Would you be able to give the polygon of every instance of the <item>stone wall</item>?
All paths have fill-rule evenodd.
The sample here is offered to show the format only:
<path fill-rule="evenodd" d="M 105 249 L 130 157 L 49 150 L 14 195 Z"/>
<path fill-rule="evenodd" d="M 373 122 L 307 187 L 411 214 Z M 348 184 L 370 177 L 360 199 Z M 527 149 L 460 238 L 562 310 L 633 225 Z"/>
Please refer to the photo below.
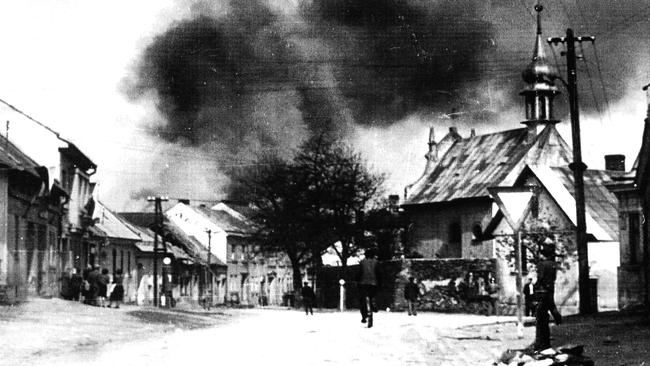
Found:
<path fill-rule="evenodd" d="M 406 309 L 406 302 L 404 298 L 404 288 L 410 276 L 416 278 L 420 288 L 420 309 L 441 312 L 487 313 L 492 311 L 491 304 L 486 293 L 481 293 L 476 286 L 480 283 L 486 283 L 489 275 L 497 278 L 497 261 L 493 259 L 409 259 L 380 262 L 380 290 L 377 296 L 377 304 L 380 309 L 388 308 L 400 311 Z M 317 292 L 321 301 L 321 306 L 328 308 L 337 308 L 339 301 L 339 279 L 343 278 L 346 282 L 346 307 L 351 308 L 358 308 L 358 294 L 356 276 L 359 266 L 349 266 L 345 270 L 341 267 L 324 267 L 318 274 Z M 471 272 L 474 286 L 465 286 Z"/>

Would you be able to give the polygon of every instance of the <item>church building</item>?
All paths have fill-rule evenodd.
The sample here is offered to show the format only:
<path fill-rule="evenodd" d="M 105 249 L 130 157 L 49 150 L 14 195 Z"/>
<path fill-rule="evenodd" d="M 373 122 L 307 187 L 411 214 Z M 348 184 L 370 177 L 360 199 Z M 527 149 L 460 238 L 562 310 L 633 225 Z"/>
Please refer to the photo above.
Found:
<path fill-rule="evenodd" d="M 525 111 L 525 127 L 482 135 L 473 135 L 463 139 L 453 127 L 440 142 L 435 143 L 432 129 L 429 140 L 429 151 L 425 156 L 427 161 L 424 173 L 418 180 L 405 189 L 404 211 L 412 223 L 409 234 L 412 251 L 429 258 L 482 258 L 494 256 L 494 249 L 490 242 L 481 242 L 481 234 L 496 213 L 496 208 L 488 192 L 488 187 L 512 185 L 526 165 L 565 166 L 572 161 L 572 152 L 555 127 L 558 122 L 553 116 L 553 98 L 560 93 L 554 82 L 559 76 L 557 69 L 549 62 L 545 51 L 538 11 L 538 26 L 532 61 L 523 71 L 523 79 L 526 84 L 520 94 L 524 97 Z"/>

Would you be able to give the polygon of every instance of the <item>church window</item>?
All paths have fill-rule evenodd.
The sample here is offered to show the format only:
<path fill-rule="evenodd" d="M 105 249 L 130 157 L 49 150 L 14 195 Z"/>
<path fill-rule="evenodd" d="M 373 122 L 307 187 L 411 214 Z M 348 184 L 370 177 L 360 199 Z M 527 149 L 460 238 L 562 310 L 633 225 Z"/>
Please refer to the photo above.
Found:
<path fill-rule="evenodd" d="M 452 222 L 449 227 L 449 248 L 448 257 L 457 258 L 462 256 L 462 235 L 461 226 L 459 222 Z"/>

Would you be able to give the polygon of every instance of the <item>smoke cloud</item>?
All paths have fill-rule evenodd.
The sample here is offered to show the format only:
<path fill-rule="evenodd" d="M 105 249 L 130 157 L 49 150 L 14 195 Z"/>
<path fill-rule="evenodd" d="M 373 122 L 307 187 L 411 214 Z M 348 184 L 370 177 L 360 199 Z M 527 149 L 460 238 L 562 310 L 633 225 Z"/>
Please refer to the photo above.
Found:
<path fill-rule="evenodd" d="M 453 112 L 463 116 L 462 124 L 479 126 L 479 131 L 503 125 L 503 116 L 520 107 L 521 72 L 532 56 L 535 27 L 531 1 L 330 0 L 294 1 L 278 0 L 234 0 L 229 2 L 185 1 L 192 8 L 192 16 L 176 23 L 159 35 L 144 49 L 128 88 L 128 95 L 133 101 L 155 98 L 158 112 L 165 120 L 151 127 L 151 134 L 169 143 L 203 149 L 225 165 L 245 163 L 260 153 L 287 156 L 306 137 L 313 134 L 330 134 L 345 137 L 360 129 L 386 129 L 415 115 L 419 118 Z M 648 37 L 630 39 L 630 33 L 644 28 L 636 14 L 647 14 L 647 3 L 637 0 L 613 7 L 607 0 L 587 3 L 544 1 L 543 24 L 545 36 L 561 36 L 569 25 L 579 34 L 596 34 L 601 58 L 597 59 L 590 45 L 580 49 L 587 59 L 579 65 L 581 72 L 591 69 L 590 82 L 581 82 L 582 108 L 589 113 L 604 106 L 605 95 L 597 79 L 597 63 L 608 75 L 605 87 L 610 103 L 617 103 L 632 82 L 642 85 L 648 65 L 647 56 L 650 45 Z M 617 48 L 629 63 L 608 57 L 612 48 Z M 557 106 L 558 117 L 562 118 L 566 111 L 560 97 Z M 555 57 L 563 74 L 563 62 L 558 50 Z"/>

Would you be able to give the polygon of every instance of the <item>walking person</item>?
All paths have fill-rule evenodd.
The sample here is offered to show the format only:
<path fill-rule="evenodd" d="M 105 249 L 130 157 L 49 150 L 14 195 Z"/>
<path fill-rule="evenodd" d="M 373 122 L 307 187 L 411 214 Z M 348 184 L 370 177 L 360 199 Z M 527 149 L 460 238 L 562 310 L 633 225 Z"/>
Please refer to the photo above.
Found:
<path fill-rule="evenodd" d="M 535 313 L 533 303 L 534 288 L 533 285 L 532 278 L 528 277 L 527 282 L 524 286 L 524 291 L 523 289 L 524 294 L 525 304 L 525 316 L 531 316 Z"/>
<path fill-rule="evenodd" d="M 492 308 L 492 315 L 499 315 L 499 297 L 498 290 L 499 292 L 499 287 L 494 276 L 490 272 L 488 275 L 488 282 L 486 286 L 486 290 L 488 294 L 490 303 Z"/>
<path fill-rule="evenodd" d="M 416 316 L 417 314 L 417 303 L 419 295 L 419 288 L 415 281 L 414 277 L 409 277 L 409 282 L 405 285 L 404 296 L 407 301 L 408 309 L 408 315 L 411 316 L 411 315 Z"/>
<path fill-rule="evenodd" d="M 540 253 L 541 260 L 537 265 L 537 285 L 535 289 L 535 294 L 539 302 L 536 311 L 536 336 L 534 346 L 535 350 L 543 350 L 551 347 L 550 342 L 549 313 L 552 315 L 557 325 L 561 324 L 562 318 L 555 304 L 554 297 L 554 287 L 557 269 L 555 261 L 555 246 L 547 239 Z"/>
<path fill-rule="evenodd" d="M 98 304 L 98 300 L 100 281 L 100 276 L 99 267 L 97 266 L 91 269 L 90 269 L 86 277 L 86 283 L 84 283 L 84 288 L 86 292 L 84 302 L 84 303 L 95 306 L 99 306 Z"/>
<path fill-rule="evenodd" d="M 83 283 L 83 279 L 81 275 L 79 273 L 79 269 L 77 268 L 73 268 L 71 277 L 70 282 L 71 299 L 74 301 L 79 301 L 80 295 L 80 293 L 82 289 Z"/>
<path fill-rule="evenodd" d="M 370 307 L 373 312 L 377 312 L 376 306 L 374 302 L 374 298 L 378 289 L 378 260 L 377 262 L 375 251 L 371 249 L 366 251 L 365 258 L 360 261 L 359 266 L 359 292 L 360 310 L 362 318 L 361 322 L 366 323 L 370 314 L 368 314 L 368 307 Z M 370 304 L 365 303 L 367 298 L 370 302 Z M 368 327 L 373 326 L 369 324 Z"/>
<path fill-rule="evenodd" d="M 61 284 L 60 289 L 60 295 L 63 299 L 67 300 L 71 300 L 72 298 L 71 279 L 72 275 L 71 273 L 71 269 L 67 268 L 62 274 L 60 280 Z"/>
<path fill-rule="evenodd" d="M 301 290 L 301 294 L 303 299 L 303 303 L 306 315 L 313 315 L 313 305 L 315 302 L 315 295 L 313 289 L 310 287 L 308 282 L 304 282 L 303 286 Z"/>
<path fill-rule="evenodd" d="M 108 288 L 108 284 L 110 283 L 109 270 L 106 268 L 102 269 L 102 270 L 98 280 L 98 306 L 105 307 L 105 301 L 107 296 Z"/>
<path fill-rule="evenodd" d="M 114 287 L 110 294 L 108 307 L 111 308 L 114 303 L 115 305 L 115 309 L 119 308 L 120 304 L 123 300 L 124 292 L 123 281 L 123 277 L 122 270 L 118 269 L 113 277 L 113 281 Z"/>

